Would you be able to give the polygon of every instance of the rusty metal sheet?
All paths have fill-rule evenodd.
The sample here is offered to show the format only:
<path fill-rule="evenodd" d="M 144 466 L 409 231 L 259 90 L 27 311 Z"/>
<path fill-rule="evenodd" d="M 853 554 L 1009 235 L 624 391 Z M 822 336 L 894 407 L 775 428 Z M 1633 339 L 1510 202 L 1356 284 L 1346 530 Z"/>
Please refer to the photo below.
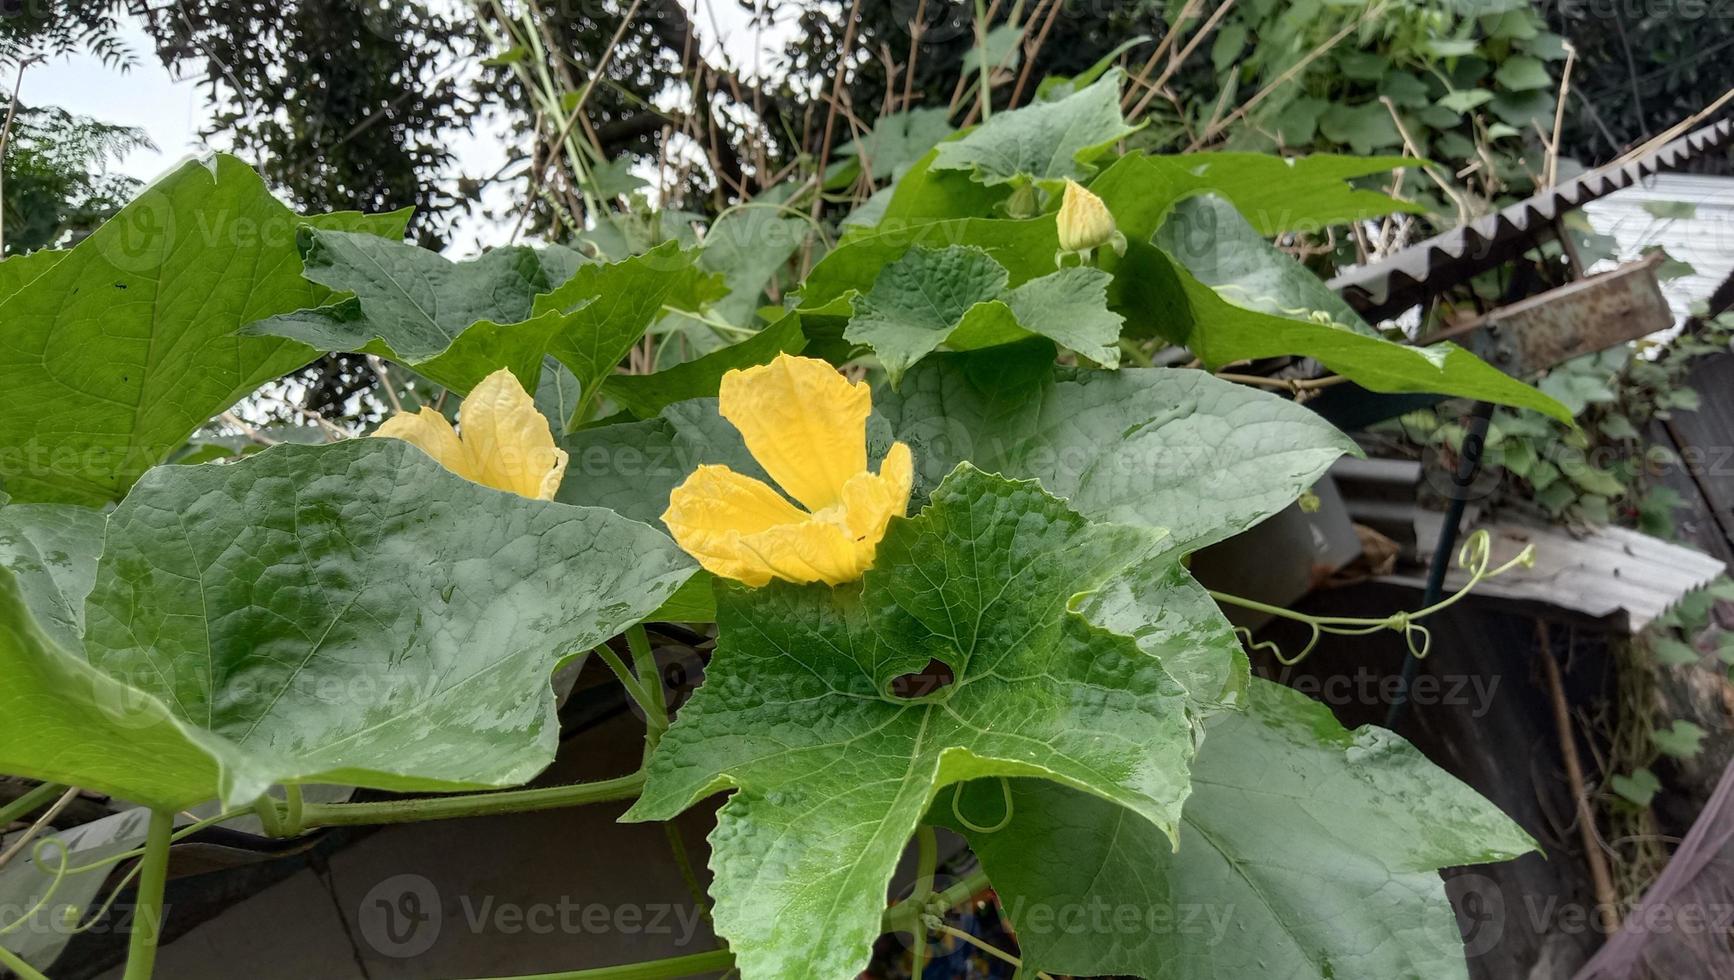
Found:
<path fill-rule="evenodd" d="M 1613 347 L 1671 327 L 1675 321 L 1654 272 L 1663 257 L 1658 255 L 1544 292 L 1491 312 L 1472 325 L 1476 330 L 1470 346 L 1479 356 L 1516 377 L 1532 377 L 1568 359 Z"/>

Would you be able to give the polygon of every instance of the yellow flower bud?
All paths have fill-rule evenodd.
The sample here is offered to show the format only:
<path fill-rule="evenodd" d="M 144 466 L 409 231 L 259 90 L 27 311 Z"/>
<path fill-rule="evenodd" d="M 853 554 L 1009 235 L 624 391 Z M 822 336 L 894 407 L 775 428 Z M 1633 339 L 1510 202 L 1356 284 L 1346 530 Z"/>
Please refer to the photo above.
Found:
<path fill-rule="evenodd" d="M 1086 254 L 1099 246 L 1112 244 L 1116 251 L 1123 254 L 1125 246 L 1124 237 L 1118 232 L 1112 215 L 1099 197 L 1074 181 L 1066 179 L 1062 203 L 1057 215 L 1058 240 L 1061 252 Z"/>

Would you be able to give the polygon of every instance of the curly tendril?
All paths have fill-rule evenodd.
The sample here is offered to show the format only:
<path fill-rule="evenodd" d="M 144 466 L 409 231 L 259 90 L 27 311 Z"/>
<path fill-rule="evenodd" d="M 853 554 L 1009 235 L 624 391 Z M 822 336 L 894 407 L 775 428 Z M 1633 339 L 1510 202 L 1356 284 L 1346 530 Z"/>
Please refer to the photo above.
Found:
<path fill-rule="evenodd" d="M 1388 630 L 1403 634 L 1409 653 L 1417 659 L 1425 659 L 1431 651 L 1432 633 L 1427 627 L 1415 622 L 1452 606 L 1473 590 L 1482 581 L 1500 576 L 1518 566 L 1534 567 L 1535 547 L 1528 544 L 1515 558 L 1493 568 L 1491 535 L 1483 528 L 1471 534 L 1458 551 L 1458 566 L 1470 574 L 1468 581 L 1452 595 L 1419 610 L 1397 612 L 1382 618 L 1315 616 L 1213 590 L 1209 594 L 1219 602 L 1306 624 L 1311 630 L 1308 641 L 1297 654 L 1287 657 L 1274 641 L 1255 641 L 1250 628 L 1236 627 L 1234 631 L 1252 651 L 1267 651 L 1283 666 L 1293 666 L 1309 655 L 1324 635 L 1360 636 Z"/>
<path fill-rule="evenodd" d="M 990 826 L 977 824 L 962 813 L 961 804 L 961 795 L 964 783 L 955 783 L 952 805 L 952 813 L 956 820 L 968 830 L 979 833 L 993 833 L 1002 830 L 1011 823 L 1013 815 L 1013 800 L 1009 780 L 1003 776 L 998 778 L 1004 803 L 1004 814 L 998 822 Z"/>

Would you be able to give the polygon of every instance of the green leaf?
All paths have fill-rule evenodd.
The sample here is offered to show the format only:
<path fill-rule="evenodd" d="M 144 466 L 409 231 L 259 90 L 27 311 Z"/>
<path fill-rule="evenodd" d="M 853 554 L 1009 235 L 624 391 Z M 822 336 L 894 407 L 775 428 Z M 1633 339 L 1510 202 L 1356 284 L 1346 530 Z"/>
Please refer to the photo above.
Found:
<path fill-rule="evenodd" d="M 1434 55 L 1441 58 L 1451 58 L 1476 55 L 1478 48 L 1477 41 L 1469 39 L 1431 38 L 1424 42 L 1423 46 Z"/>
<path fill-rule="evenodd" d="M 1629 775 L 1616 774 L 1610 778 L 1610 787 L 1621 797 L 1639 807 L 1648 807 L 1662 787 L 1659 779 L 1648 768 L 1638 768 Z"/>
<path fill-rule="evenodd" d="M 1007 271 L 982 249 L 952 245 L 943 249 L 911 248 L 902 258 L 881 269 L 871 289 L 854 300 L 854 311 L 844 335 L 846 339 L 873 347 L 895 386 L 908 367 L 943 344 L 972 309 L 990 302 L 1003 293 L 1009 277 Z"/>
<path fill-rule="evenodd" d="M 630 156 L 622 156 L 613 160 L 592 167 L 584 184 L 594 195 L 603 200 L 609 200 L 627 195 L 640 188 L 649 186 L 649 182 L 631 172 L 635 159 Z"/>
<path fill-rule="evenodd" d="M 1277 316 L 1313 320 L 1373 337 L 1379 336 L 1343 299 L 1312 272 L 1253 233 L 1242 233 L 1250 227 L 1231 203 L 1210 193 L 1180 201 L 1157 235 L 1156 244 L 1183 261 L 1190 274 L 1239 307 Z"/>
<path fill-rule="evenodd" d="M 5 670 L 24 670 L 23 698 L 0 714 L 0 771 L 80 785 L 176 809 L 214 795 L 230 805 L 245 804 L 278 782 L 328 782 L 404 791 L 497 787 L 525 782 L 551 761 L 557 733 L 549 675 L 564 657 L 590 648 L 658 607 L 690 575 L 691 562 L 662 534 L 606 511 L 538 502 L 478 486 L 447 472 L 419 450 L 396 439 L 361 439 L 325 446 L 278 446 L 230 466 L 160 467 L 146 476 L 110 518 L 103 553 L 85 609 L 87 664 L 42 644 L 14 644 Z M 133 771 L 126 727 L 137 720 L 165 742 L 164 761 Z M 31 674 L 51 683 L 57 671 L 75 695 L 46 706 L 30 702 Z"/>
<path fill-rule="evenodd" d="M 218 781 L 218 762 L 199 748 L 161 702 L 98 671 L 78 655 L 59 648 L 36 624 L 16 576 L 0 567 L 0 672 L 7 680 L 0 688 L 0 773 L 69 784 L 165 808 L 180 809 L 214 796 Z"/>
<path fill-rule="evenodd" d="M 552 293 L 535 298 L 535 313 L 558 311 L 570 314 L 569 326 L 557 335 L 548 352 L 573 372 L 581 390 L 579 407 L 573 418 L 581 421 L 594 409 L 601 386 L 650 327 L 669 309 L 698 311 L 723 295 L 722 277 L 702 270 L 695 264 L 698 253 L 668 241 L 643 254 L 616 263 L 585 266 Z"/>
<path fill-rule="evenodd" d="M 1019 63 L 1020 43 L 1023 38 L 1023 29 L 1007 22 L 988 30 L 984 39 L 985 43 L 978 43 L 966 52 L 962 60 L 960 70 L 967 74 L 979 72 L 984 66 L 990 71 L 1000 68 L 1016 68 Z"/>
<path fill-rule="evenodd" d="M 1690 219 L 1696 217 L 1696 205 L 1689 201 L 1646 201 L 1641 204 L 1642 208 L 1653 217 L 1660 219 Z"/>
<path fill-rule="evenodd" d="M 1347 181 L 1418 163 L 1403 157 L 1356 157 L 1325 154 L 1288 158 L 1256 153 L 1214 152 L 1181 156 L 1126 155 L 1105 170 L 1089 187 L 1105 201 L 1128 240 L 1147 243 L 1179 199 L 1195 194 L 1212 192 L 1230 201 L 1263 237 L 1291 231 L 1315 232 L 1325 227 L 1398 212 L 1423 212 L 1420 204 L 1402 201 L 1380 192 L 1356 189 Z"/>
<path fill-rule="evenodd" d="M 1293 262 L 1265 242 L 1234 210 L 1204 198 L 1183 201 L 1158 235 L 1158 248 L 1134 243 L 1116 269 L 1115 307 L 1130 317 L 1129 326 L 1159 329 L 1172 342 L 1188 346 L 1207 366 L 1216 367 L 1235 361 L 1287 355 L 1305 355 L 1371 390 L 1382 392 L 1427 392 L 1482 399 L 1500 404 L 1534 409 L 1570 424 L 1572 412 L 1549 396 L 1492 367 L 1454 344 L 1442 343 L 1423 348 L 1397 344 L 1347 327 L 1288 315 L 1278 316 L 1248 308 L 1246 297 L 1258 295 L 1258 286 L 1243 288 L 1230 279 L 1208 284 L 1188 269 L 1196 267 L 1208 277 L 1216 269 L 1244 266 L 1248 255 L 1263 250 L 1269 262 Z M 1228 249 L 1242 253 L 1234 262 L 1222 263 L 1215 255 Z M 1208 239 L 1186 233 L 1201 226 L 1213 229 Z"/>
<path fill-rule="evenodd" d="M 997 113 L 963 138 L 939 144 L 933 169 L 970 171 L 983 184 L 999 184 L 1026 177 L 1037 180 L 1082 179 L 1095 171 L 1091 161 L 1119 140 L 1137 130 L 1126 123 L 1120 112 L 1120 90 L 1124 73 L 1115 68 L 1087 88 L 1059 101 L 1037 103 L 1018 109 Z"/>
<path fill-rule="evenodd" d="M 1321 115 L 1319 124 L 1320 132 L 1334 143 L 1350 146 L 1354 153 L 1364 155 L 1378 149 L 1403 146 L 1403 140 L 1389 111 L 1382 102 L 1377 101 L 1354 106 L 1334 104 Z"/>
<path fill-rule="evenodd" d="M 1544 63 L 1539 59 L 1525 55 L 1514 55 L 1503 59 L 1495 73 L 1495 80 L 1504 88 L 1516 91 L 1553 88 L 1555 84 Z"/>
<path fill-rule="evenodd" d="M 1042 101 L 1056 101 L 1070 96 L 1085 86 L 1092 84 L 1114 65 L 1124 53 L 1140 45 L 1148 43 L 1153 39 L 1148 35 L 1136 35 L 1125 40 L 1103 55 L 1089 68 L 1075 76 L 1048 74 L 1037 86 L 1037 98 Z"/>
<path fill-rule="evenodd" d="M 19 502 L 60 502 L 99 505 L 121 498 L 139 475 L 179 448 L 195 430 L 259 385 L 314 359 L 312 349 L 285 339 L 234 336 L 242 324 L 328 301 L 329 291 L 302 278 L 295 238 L 299 224 L 399 236 L 408 212 L 376 216 L 341 214 L 302 218 L 273 198 L 256 172 L 232 156 L 218 155 L 209 163 L 190 161 L 170 173 L 47 269 L 0 301 L 7 342 L 0 349 L 0 392 L 31 410 L 0 413 L 0 481 Z"/>
<path fill-rule="evenodd" d="M 1108 274 L 1094 268 L 1068 267 L 1007 290 L 1008 271 L 983 250 L 966 246 L 951 246 L 938 250 L 916 247 L 881 271 L 869 292 L 856 298 L 844 339 L 872 347 L 896 386 L 909 367 L 944 344 L 960 349 L 991 347 L 1043 334 L 1103 365 L 1117 366 L 1119 358 L 1118 340 L 1122 318 L 1107 309 Z"/>
<path fill-rule="evenodd" d="M 939 153 L 936 148 L 920 158 L 888 189 L 882 189 L 873 196 L 883 204 L 876 216 L 861 218 L 857 223 L 872 227 L 871 233 L 882 234 L 888 231 L 914 227 L 945 220 L 1000 215 L 999 207 L 1011 196 L 1011 188 L 1005 184 L 989 186 L 977 182 L 966 172 L 932 169 Z M 861 233 L 853 232 L 845 237 L 845 244 Z M 940 247 L 951 242 L 936 242 L 934 247 Z"/>
<path fill-rule="evenodd" d="M 902 258 L 914 247 L 941 249 L 953 246 L 970 246 L 987 252 L 1008 274 L 1012 287 L 1053 272 L 1058 240 L 1054 215 L 1022 220 L 975 218 L 938 221 L 907 227 L 902 225 L 848 238 L 817 264 L 802 286 L 798 308 L 804 313 L 819 312 L 848 315 L 847 301 L 853 293 L 864 293 L 872 288 L 882 270 Z"/>
<path fill-rule="evenodd" d="M 531 319 L 533 299 L 563 283 L 583 263 L 582 255 L 556 245 L 540 251 L 518 245 L 496 249 L 470 261 L 456 262 L 416 245 L 346 232 L 309 230 L 303 231 L 304 275 L 313 282 L 353 295 L 338 303 L 277 316 L 246 326 L 245 335 L 288 337 L 323 351 L 367 351 L 405 364 L 434 381 L 463 395 L 492 371 L 508 366 L 528 390 L 537 387 L 544 351 L 565 322 L 554 312 Z"/>
<path fill-rule="evenodd" d="M 719 389 L 721 379 L 727 372 L 769 362 L 780 353 L 799 353 L 805 345 L 799 314 L 789 313 L 770 326 L 739 343 L 720 348 L 706 355 L 648 375 L 611 375 L 603 384 L 603 394 L 639 418 L 652 418 L 671 404 L 695 398 L 715 397 Z"/>
<path fill-rule="evenodd" d="M 1449 92 L 1438 100 L 1437 104 L 1455 113 L 1464 113 L 1492 101 L 1494 94 L 1484 89 L 1470 89 Z"/>
<path fill-rule="evenodd" d="M 105 525 L 105 516 L 100 510 L 64 504 L 0 504 L 0 567 L 11 572 L 34 620 L 52 642 L 68 650 L 78 649 L 83 631 L 83 605 L 93 583 Z"/>
<path fill-rule="evenodd" d="M 1141 651 L 1157 659 L 1186 692 L 1195 714 L 1201 716 L 1244 704 L 1250 679 L 1250 665 L 1237 634 L 1207 591 L 1196 581 L 1173 553 L 1135 566 L 1077 604 L 1077 611 L 1092 623 L 1111 632 L 1133 638 Z"/>
<path fill-rule="evenodd" d="M 1691 645 L 1671 637 L 1662 637 L 1653 641 L 1652 650 L 1658 663 L 1668 666 L 1681 666 L 1698 663 L 1701 658 L 1699 654 Z"/>
<path fill-rule="evenodd" d="M 1347 732 L 1319 705 L 1290 690 L 1257 678 L 1247 712 L 1221 715 L 1210 725 L 1194 767 L 1194 793 L 1186 804 L 1178 847 L 1120 806 L 1038 780 L 1013 780 L 1011 823 L 993 834 L 963 827 L 1012 920 L 1027 969 L 1080 975 L 1125 974 L 1181 980 L 1257 977 L 1323 980 L 1333 977 L 1466 977 L 1463 943 L 1437 869 L 1507 859 L 1536 849 L 1533 841 L 1497 809 L 1395 735 L 1372 727 Z M 1004 811 L 998 786 L 971 783 L 959 805 L 976 825 L 993 824 Z"/>
<path fill-rule="evenodd" d="M 1392 100 L 1399 107 L 1411 109 L 1423 109 L 1431 104 L 1428 87 L 1420 77 L 1405 71 L 1392 71 L 1383 75 L 1379 87 L 1381 93 Z"/>
<path fill-rule="evenodd" d="M 1675 719 L 1669 728 L 1653 730 L 1651 737 L 1657 749 L 1664 754 L 1675 758 L 1690 759 L 1699 753 L 1706 733 L 1700 726 L 1682 719 Z"/>
<path fill-rule="evenodd" d="M 729 293 L 712 304 L 715 313 L 729 323 L 745 326 L 754 322 L 753 315 L 767 286 L 799 247 L 808 231 L 807 222 L 787 216 L 775 208 L 749 203 L 738 210 L 732 210 L 714 223 L 705 234 L 698 262 L 700 269 L 721 275 Z"/>
<path fill-rule="evenodd" d="M 893 521 L 873 568 L 859 585 L 798 587 L 777 583 L 757 591 L 718 583 L 719 641 L 705 681 L 653 755 L 644 792 L 626 820 L 667 820 L 718 789 L 734 788 L 711 839 L 715 923 L 745 976 L 849 980 L 867 965 L 889 882 L 906 842 L 939 790 L 956 782 L 991 775 L 1042 776 L 1115 802 L 1161 833 L 1173 830 L 1189 786 L 1190 731 L 1178 685 L 1129 639 L 1090 626 L 1067 605 L 1160 546 L 1160 534 L 1089 523 L 1037 488 L 962 467 L 940 487 L 920 516 Z M 893 679 L 926 666 L 932 657 L 947 663 L 956 680 L 932 694 L 908 701 L 890 694 Z"/>
<path fill-rule="evenodd" d="M 948 113 L 943 107 L 913 109 L 881 116 L 876 119 L 869 134 L 852 142 L 838 152 L 861 157 L 873 180 L 882 181 L 926 156 L 934 146 L 953 132 Z"/>
<path fill-rule="evenodd" d="M 1124 369 L 1114 372 L 1052 368 L 1050 347 L 1033 342 L 1015 350 L 936 356 L 914 369 L 899 390 L 875 392 L 875 407 L 894 437 L 910 443 L 915 455 L 918 492 L 962 460 L 1016 479 L 1035 479 L 1090 519 L 1168 529 L 1175 550 L 1190 551 L 1238 533 L 1286 507 L 1343 453 L 1359 453 L 1353 442 L 1315 414 L 1287 400 L 1186 369 Z"/>
<path fill-rule="evenodd" d="M 43 249 L 26 255 L 12 255 L 0 260 L 0 300 L 7 298 L 70 254 L 68 250 Z"/>

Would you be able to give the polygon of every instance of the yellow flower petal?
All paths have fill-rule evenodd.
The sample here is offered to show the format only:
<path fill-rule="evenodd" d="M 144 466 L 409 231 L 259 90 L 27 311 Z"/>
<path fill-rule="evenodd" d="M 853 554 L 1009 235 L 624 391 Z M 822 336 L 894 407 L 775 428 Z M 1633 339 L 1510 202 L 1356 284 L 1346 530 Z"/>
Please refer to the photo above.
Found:
<path fill-rule="evenodd" d="M 380 426 L 372 435 L 402 439 L 417 445 L 448 470 L 473 482 L 535 499 L 552 500 L 558 489 L 567 464 L 567 453 L 556 446 L 544 417 L 536 411 L 533 400 L 509 371 L 502 369 L 484 379 L 462 403 L 461 437 L 440 413 L 425 407 L 415 414 L 397 414 Z"/>
<path fill-rule="evenodd" d="M 761 481 L 736 473 L 725 466 L 702 465 L 670 494 L 670 504 L 661 519 L 677 543 L 711 573 L 761 587 L 773 577 L 772 567 L 755 554 L 742 549 L 742 535 L 758 534 L 777 526 L 807 522 L 813 519 Z"/>
<path fill-rule="evenodd" d="M 373 436 L 401 439 L 416 445 L 446 469 L 463 475 L 464 457 L 463 448 L 456 433 L 444 416 L 430 408 L 424 407 L 416 414 L 400 413 L 387 420 L 374 431 Z"/>
<path fill-rule="evenodd" d="M 769 364 L 727 372 L 720 385 L 720 414 L 740 431 L 751 454 L 785 492 L 814 512 L 839 503 L 845 483 L 866 469 L 866 422 L 871 409 L 871 390 L 865 383 L 851 383 L 825 361 L 782 354 Z"/>
<path fill-rule="evenodd" d="M 882 462 L 880 472 L 876 474 L 864 472 L 851 478 L 843 490 L 843 515 L 846 528 L 859 546 L 865 548 L 866 561 L 869 565 L 892 516 L 905 516 L 913 481 L 913 463 L 911 451 L 906 444 L 899 442 L 893 445 Z"/>
<path fill-rule="evenodd" d="M 508 369 L 500 369 L 481 381 L 462 402 L 460 421 L 467 472 L 458 471 L 472 481 L 534 499 L 551 500 L 558 489 L 568 461 L 568 454 L 555 445 L 546 418 L 536 410 L 533 399 Z"/>
<path fill-rule="evenodd" d="M 754 534 L 741 535 L 739 539 L 740 552 L 743 565 L 756 562 L 756 568 L 772 576 L 801 584 L 820 582 L 832 585 L 843 584 L 860 578 L 872 562 L 871 548 L 863 552 L 839 524 L 810 517 L 800 523 L 780 525 Z M 749 585 L 764 585 L 764 581 L 755 582 L 742 578 Z"/>
<path fill-rule="evenodd" d="M 1060 249 L 1070 252 L 1081 252 L 1109 243 L 1116 235 L 1116 226 L 1112 215 L 1101 198 L 1072 180 L 1066 179 L 1062 203 L 1057 215 L 1057 230 Z"/>

